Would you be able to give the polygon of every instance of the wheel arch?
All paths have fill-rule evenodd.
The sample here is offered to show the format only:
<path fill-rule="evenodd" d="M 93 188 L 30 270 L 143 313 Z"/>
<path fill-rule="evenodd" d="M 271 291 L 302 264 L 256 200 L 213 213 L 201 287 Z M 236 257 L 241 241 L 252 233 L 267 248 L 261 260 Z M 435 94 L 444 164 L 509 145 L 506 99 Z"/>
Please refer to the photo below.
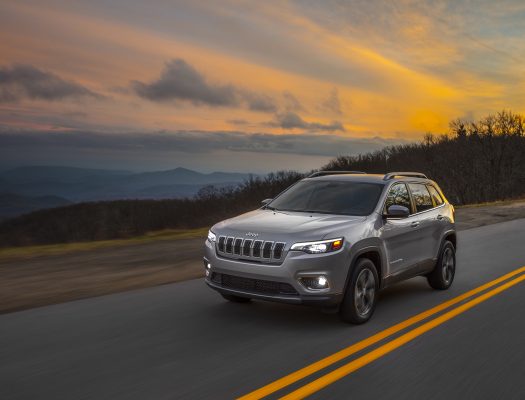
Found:
<path fill-rule="evenodd" d="M 383 288 L 384 266 L 384 262 L 385 258 L 381 251 L 380 247 L 374 246 L 367 246 L 360 249 L 354 253 L 352 257 L 350 262 L 350 266 L 348 270 L 344 287 L 344 294 L 346 291 L 356 264 L 360 259 L 365 258 L 369 259 L 374 263 L 378 277 L 379 283 L 379 288 Z"/>
<path fill-rule="evenodd" d="M 452 231 L 447 231 L 444 235 L 442 242 L 443 243 L 448 240 L 449 241 L 453 244 L 455 250 L 457 250 L 457 236 L 456 231 L 450 230 Z"/>
<path fill-rule="evenodd" d="M 438 261 L 444 245 L 446 241 L 450 241 L 454 247 L 454 251 L 457 251 L 457 234 L 455 230 L 447 230 L 442 236 L 441 242 L 439 243 L 438 252 L 435 257 L 434 260 L 437 265 Z"/>

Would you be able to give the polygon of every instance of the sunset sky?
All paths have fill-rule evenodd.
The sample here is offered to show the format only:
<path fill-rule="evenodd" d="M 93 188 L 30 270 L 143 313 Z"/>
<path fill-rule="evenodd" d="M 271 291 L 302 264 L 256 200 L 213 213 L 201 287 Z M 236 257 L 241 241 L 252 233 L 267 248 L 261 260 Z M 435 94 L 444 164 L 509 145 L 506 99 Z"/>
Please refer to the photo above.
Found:
<path fill-rule="evenodd" d="M 304 170 L 315 168 L 338 154 L 353 154 L 378 149 L 386 145 L 418 140 L 427 132 L 445 133 L 452 118 L 474 119 L 506 108 L 521 113 L 525 107 L 525 1 L 413 1 L 385 2 L 367 0 L 347 1 L 161 1 L 82 1 L 3 1 L 0 5 L 0 168 L 22 165 L 56 165 L 143 170 L 166 169 L 181 166 L 204 171 L 214 170 L 263 172 L 286 168 Z"/>

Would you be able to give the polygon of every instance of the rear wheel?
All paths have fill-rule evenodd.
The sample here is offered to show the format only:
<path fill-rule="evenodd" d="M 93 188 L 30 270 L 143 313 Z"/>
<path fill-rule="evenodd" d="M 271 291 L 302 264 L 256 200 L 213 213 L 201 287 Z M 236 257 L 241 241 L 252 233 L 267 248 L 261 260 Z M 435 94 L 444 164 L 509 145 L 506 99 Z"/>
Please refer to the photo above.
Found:
<path fill-rule="evenodd" d="M 340 316 L 343 321 L 355 324 L 361 324 L 367 322 L 371 317 L 375 309 L 377 298 L 377 292 L 379 285 L 377 272 L 374 263 L 370 260 L 366 258 L 361 258 L 357 263 L 353 270 L 351 279 L 346 290 L 344 298 L 340 308 Z"/>
<path fill-rule="evenodd" d="M 431 287 L 438 290 L 445 290 L 449 288 L 454 280 L 456 263 L 455 250 L 454 245 L 449 241 L 445 241 L 443 245 L 435 268 L 427 277 L 428 282 Z"/>
<path fill-rule="evenodd" d="M 246 303 L 251 301 L 251 298 L 243 297 L 234 295 L 226 294 L 221 294 L 223 298 L 229 301 L 239 303 Z"/>

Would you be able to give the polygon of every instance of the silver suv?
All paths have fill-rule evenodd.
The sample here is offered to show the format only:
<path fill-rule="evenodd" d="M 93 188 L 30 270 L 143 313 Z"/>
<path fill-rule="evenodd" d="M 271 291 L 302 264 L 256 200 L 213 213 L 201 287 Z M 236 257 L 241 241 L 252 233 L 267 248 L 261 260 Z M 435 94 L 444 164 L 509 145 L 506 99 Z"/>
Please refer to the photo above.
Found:
<path fill-rule="evenodd" d="M 454 217 L 454 207 L 449 203 L 436 183 L 420 173 L 396 172 L 380 175 L 351 171 L 321 171 L 300 180 L 273 199 L 264 200 L 261 208 L 215 224 L 209 232 L 205 245 L 204 264 L 207 284 L 229 301 L 242 302 L 258 299 L 298 304 L 318 305 L 339 310 L 339 314 L 344 321 L 358 324 L 366 322 L 373 314 L 376 304 L 378 290 L 397 282 L 421 275 L 426 276 L 431 287 L 442 290 L 449 288 L 454 280 L 457 244 Z"/>

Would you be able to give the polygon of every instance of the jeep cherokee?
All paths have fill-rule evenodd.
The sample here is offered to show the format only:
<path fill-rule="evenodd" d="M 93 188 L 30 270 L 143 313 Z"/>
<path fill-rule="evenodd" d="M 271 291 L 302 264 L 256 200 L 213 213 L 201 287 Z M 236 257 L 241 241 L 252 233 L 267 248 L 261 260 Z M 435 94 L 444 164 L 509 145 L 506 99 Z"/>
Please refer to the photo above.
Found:
<path fill-rule="evenodd" d="M 455 255 L 457 244 L 454 219 L 454 208 L 447 200 L 438 185 L 423 174 L 411 172 L 392 172 L 385 175 L 369 174 L 353 171 L 321 171 L 297 182 L 273 199 L 264 200 L 261 208 L 215 224 L 210 230 L 205 245 L 204 265 L 207 284 L 229 301 L 246 302 L 255 299 L 322 306 L 338 309 L 342 320 L 357 324 L 366 322 L 373 314 L 376 304 L 378 291 L 396 282 L 423 275 L 432 288 L 443 290 L 449 288 L 454 279 L 456 259 Z"/>

